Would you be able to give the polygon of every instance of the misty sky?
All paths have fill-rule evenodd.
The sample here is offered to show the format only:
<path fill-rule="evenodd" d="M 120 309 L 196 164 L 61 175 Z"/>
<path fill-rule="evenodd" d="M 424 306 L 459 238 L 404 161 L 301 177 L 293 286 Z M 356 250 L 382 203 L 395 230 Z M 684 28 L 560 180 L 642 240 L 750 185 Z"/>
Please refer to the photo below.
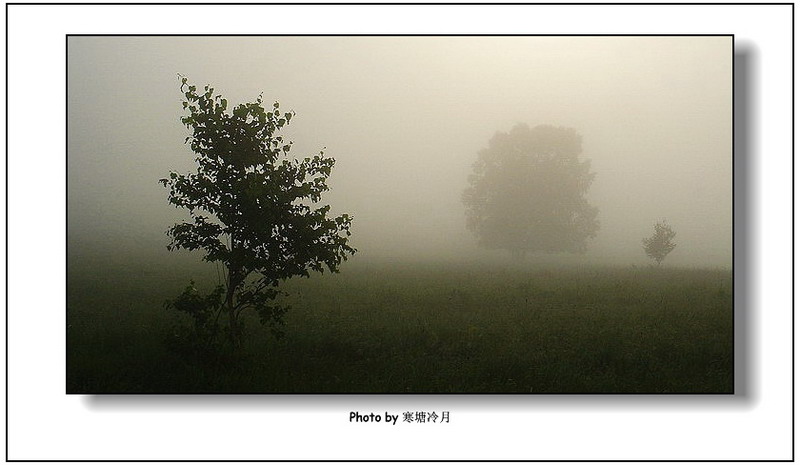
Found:
<path fill-rule="evenodd" d="M 334 212 L 354 215 L 352 243 L 363 256 L 399 259 L 503 255 L 477 249 L 477 239 L 467 231 L 461 196 L 477 155 L 496 131 L 508 131 L 516 124 L 570 126 L 583 135 L 583 157 L 591 160 L 596 177 L 587 197 L 599 210 L 600 233 L 589 242 L 587 259 L 626 264 L 648 264 L 640 243 L 658 220 L 666 219 L 677 232 L 677 246 L 664 264 L 730 267 L 732 202 L 732 37 L 70 37 L 68 43 L 68 231 L 70 243 L 91 243 L 98 248 L 164 247 L 169 241 L 163 231 L 186 215 L 166 203 L 166 190 L 156 182 L 172 169 L 185 172 L 194 169 L 193 154 L 183 142 L 189 131 L 179 122 L 182 110 L 177 72 L 199 86 L 210 84 L 233 105 L 255 99 L 262 91 L 266 104 L 279 100 L 283 109 L 297 112 L 285 135 L 295 141 L 291 154 L 301 158 L 322 150 L 336 160 L 326 201 Z"/>

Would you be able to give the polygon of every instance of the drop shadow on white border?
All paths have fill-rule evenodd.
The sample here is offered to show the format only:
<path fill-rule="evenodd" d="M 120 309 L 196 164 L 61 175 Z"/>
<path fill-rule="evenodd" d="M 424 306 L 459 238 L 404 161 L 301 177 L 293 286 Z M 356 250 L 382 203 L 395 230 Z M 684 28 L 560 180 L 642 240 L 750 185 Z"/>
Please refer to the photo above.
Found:
<path fill-rule="evenodd" d="M 755 388 L 753 364 L 757 357 L 755 305 L 758 289 L 753 285 L 758 272 L 756 260 L 758 237 L 753 215 L 757 202 L 758 165 L 755 160 L 757 109 L 756 104 L 758 52 L 754 44 L 736 43 L 734 54 L 733 182 L 734 316 L 734 394 L 579 394 L 515 395 L 493 394 L 467 395 L 356 395 L 292 394 L 254 395 L 83 395 L 82 403 L 90 410 L 100 412 L 151 411 L 198 412 L 337 412 L 345 415 L 354 410 L 397 413 L 420 410 L 449 410 L 455 413 L 459 410 L 505 412 L 536 411 L 596 412 L 609 411 L 619 412 L 648 410 L 677 412 L 684 411 L 722 411 L 753 408 L 758 396 Z"/>

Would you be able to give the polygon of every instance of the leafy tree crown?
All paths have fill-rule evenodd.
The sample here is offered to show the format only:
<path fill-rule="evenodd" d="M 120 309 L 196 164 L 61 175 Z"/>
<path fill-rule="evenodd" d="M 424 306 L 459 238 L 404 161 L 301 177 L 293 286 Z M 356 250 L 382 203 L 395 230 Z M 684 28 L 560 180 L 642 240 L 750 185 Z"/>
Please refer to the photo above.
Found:
<path fill-rule="evenodd" d="M 171 239 L 168 249 L 203 250 L 205 261 L 224 263 L 228 270 L 228 291 L 238 294 L 237 309 L 256 306 L 262 313 L 262 319 L 271 319 L 268 303 L 278 295 L 275 287 L 282 280 L 298 275 L 309 276 L 309 270 L 336 272 L 343 260 L 356 252 L 348 243 L 352 218 L 346 214 L 331 218 L 329 205 L 320 205 L 322 194 L 328 190 L 327 180 L 336 161 L 322 153 L 299 160 L 288 156 L 293 144 L 278 134 L 293 118 L 295 112 L 282 112 L 278 102 L 265 109 L 261 95 L 254 102 L 240 104 L 230 109 L 227 100 L 206 85 L 202 92 L 181 77 L 184 115 L 180 120 L 191 132 L 185 141 L 196 155 L 197 171 L 187 174 L 172 172 L 160 182 L 169 189 L 168 200 L 174 206 L 188 210 L 191 220 L 175 224 L 166 232 Z M 245 280 L 253 272 L 257 281 L 247 288 Z"/>
<path fill-rule="evenodd" d="M 585 196 L 594 178 L 589 161 L 580 159 L 582 148 L 581 138 L 574 129 L 542 125 L 532 128 L 521 123 L 507 133 L 499 132 L 489 141 L 489 147 L 478 152 L 478 159 L 473 166 L 473 174 L 468 178 L 469 186 L 461 197 L 467 209 L 467 227 L 478 236 L 480 246 L 493 249 L 504 249 L 516 252 L 585 252 L 587 238 L 593 238 L 600 226 L 596 219 L 598 210 L 589 204 Z"/>
<path fill-rule="evenodd" d="M 665 258 L 677 245 L 672 241 L 677 234 L 673 230 L 664 219 L 654 225 L 654 232 L 652 236 L 642 240 L 645 253 L 651 258 L 655 260 L 659 265 Z"/>

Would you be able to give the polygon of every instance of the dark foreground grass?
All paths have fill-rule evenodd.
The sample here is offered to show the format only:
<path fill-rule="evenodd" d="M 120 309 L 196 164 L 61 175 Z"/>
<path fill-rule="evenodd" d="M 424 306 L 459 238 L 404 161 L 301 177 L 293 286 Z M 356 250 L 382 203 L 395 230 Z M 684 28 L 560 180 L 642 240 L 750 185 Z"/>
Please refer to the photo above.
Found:
<path fill-rule="evenodd" d="M 732 356 L 732 282 L 730 271 L 685 269 L 573 267 L 567 268 L 465 264 L 438 264 L 346 263 L 341 274 L 293 280 L 284 285 L 293 308 L 287 316 L 286 337 L 277 341 L 254 319 L 248 322 L 247 344 L 238 362 L 216 366 L 178 355 L 164 344 L 181 318 L 162 308 L 164 299 L 176 296 L 193 276 L 200 286 L 211 286 L 216 279 L 214 268 L 198 268 L 187 262 L 172 265 L 71 259 L 68 280 L 68 393 L 636 393 L 731 393 L 733 389 Z"/>

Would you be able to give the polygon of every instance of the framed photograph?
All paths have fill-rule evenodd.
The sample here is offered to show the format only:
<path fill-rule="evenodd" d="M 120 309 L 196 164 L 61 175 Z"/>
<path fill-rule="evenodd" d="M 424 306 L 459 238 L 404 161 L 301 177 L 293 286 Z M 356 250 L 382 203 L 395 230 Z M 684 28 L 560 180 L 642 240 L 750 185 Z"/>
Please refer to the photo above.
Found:
<path fill-rule="evenodd" d="M 71 36 L 67 38 L 68 185 L 67 392 L 72 393 L 435 393 L 440 394 L 733 393 L 732 181 L 733 39 L 731 35 L 645 36 Z"/>

